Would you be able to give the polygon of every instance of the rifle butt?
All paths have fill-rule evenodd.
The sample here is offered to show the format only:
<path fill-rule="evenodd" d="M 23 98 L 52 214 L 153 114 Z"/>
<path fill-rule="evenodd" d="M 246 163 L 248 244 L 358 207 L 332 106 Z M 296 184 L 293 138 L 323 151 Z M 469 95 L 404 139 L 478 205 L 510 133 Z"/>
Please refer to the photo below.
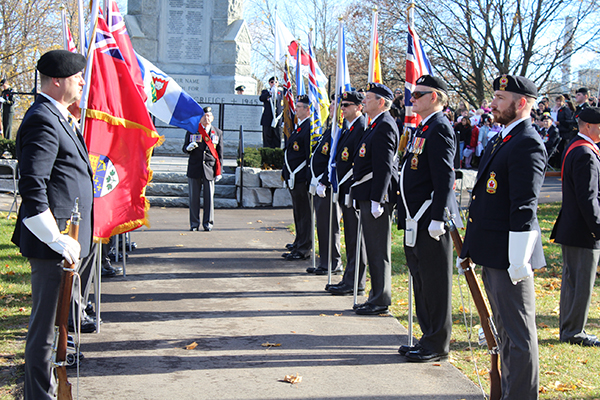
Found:
<path fill-rule="evenodd" d="M 499 359 L 498 354 L 491 354 L 491 366 L 489 374 L 490 376 L 490 400 L 500 400 L 502 396 L 501 379 L 499 368 Z"/>
<path fill-rule="evenodd" d="M 68 382 L 67 377 L 66 367 L 62 366 L 63 367 L 57 367 L 56 370 L 58 383 L 57 400 L 73 400 L 72 393 L 72 384 Z"/>

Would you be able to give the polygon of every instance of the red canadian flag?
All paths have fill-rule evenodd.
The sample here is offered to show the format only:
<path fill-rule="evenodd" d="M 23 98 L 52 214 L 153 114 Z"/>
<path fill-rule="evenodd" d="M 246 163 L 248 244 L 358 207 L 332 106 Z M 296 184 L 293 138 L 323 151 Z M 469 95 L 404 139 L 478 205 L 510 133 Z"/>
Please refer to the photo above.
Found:
<path fill-rule="evenodd" d="M 106 240 L 111 236 L 130 231 L 148 223 L 147 214 L 149 204 L 145 196 L 145 189 L 151 177 L 149 166 L 152 149 L 162 141 L 161 137 L 157 134 L 128 65 L 103 17 L 99 16 L 92 44 L 91 65 L 88 59 L 88 68 L 92 69 L 88 79 L 89 91 L 86 109 L 84 135 L 94 173 L 94 236 Z"/>

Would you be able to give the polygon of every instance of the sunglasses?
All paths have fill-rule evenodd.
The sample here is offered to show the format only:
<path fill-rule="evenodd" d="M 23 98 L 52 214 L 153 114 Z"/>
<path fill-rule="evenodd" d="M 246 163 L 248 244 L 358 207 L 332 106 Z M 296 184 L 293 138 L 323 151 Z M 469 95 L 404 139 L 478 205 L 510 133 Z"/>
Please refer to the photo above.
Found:
<path fill-rule="evenodd" d="M 415 91 L 413 92 L 412 93 L 412 97 L 416 99 L 418 99 L 427 94 L 430 94 L 434 92 L 432 91 Z"/>
<path fill-rule="evenodd" d="M 341 103 L 340 106 L 343 107 L 348 107 L 356 104 L 352 103 Z"/>

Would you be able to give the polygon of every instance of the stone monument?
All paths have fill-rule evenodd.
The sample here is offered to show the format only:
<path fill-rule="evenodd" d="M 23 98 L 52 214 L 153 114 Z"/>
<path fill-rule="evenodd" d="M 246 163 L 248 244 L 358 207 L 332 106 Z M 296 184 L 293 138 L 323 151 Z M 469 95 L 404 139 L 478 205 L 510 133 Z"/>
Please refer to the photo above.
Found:
<path fill-rule="evenodd" d="M 244 126 L 245 137 L 244 146 L 261 146 L 261 135 L 260 118 L 262 111 L 261 103 L 256 95 L 256 80 L 251 77 L 251 39 L 246 22 L 242 19 L 244 0 L 128 0 L 128 14 L 124 17 L 135 50 L 170 76 L 203 107 L 211 104 L 215 118 L 214 125 L 224 130 L 225 157 L 234 158 L 237 151 L 240 124 Z M 185 132 L 181 129 L 170 127 L 157 120 L 156 125 L 160 134 L 165 136 L 165 143 L 155 150 L 155 154 L 183 156 L 182 149 Z M 239 85 L 246 85 L 246 92 L 253 95 L 235 95 L 234 88 Z"/>

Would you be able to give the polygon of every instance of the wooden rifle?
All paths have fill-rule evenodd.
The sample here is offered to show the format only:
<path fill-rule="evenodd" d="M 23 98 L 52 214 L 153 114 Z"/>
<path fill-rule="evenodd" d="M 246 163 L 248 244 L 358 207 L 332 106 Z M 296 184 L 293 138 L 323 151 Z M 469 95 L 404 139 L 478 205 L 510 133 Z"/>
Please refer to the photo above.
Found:
<path fill-rule="evenodd" d="M 496 338 L 496 330 L 490 312 L 484 299 L 482 291 L 473 269 L 474 265 L 469 257 L 461 262 L 462 268 L 480 318 L 481 324 L 487 344 L 488 350 L 491 357 L 491 365 L 489 373 L 490 377 L 490 400 L 499 400 L 502 395 L 501 380 L 499 366 L 499 359 L 498 354 L 499 350 Z M 463 242 L 448 208 L 445 209 L 447 222 L 458 258 L 462 252 Z"/>
<path fill-rule="evenodd" d="M 54 356 L 54 366 L 56 369 L 58 384 L 58 391 L 57 396 L 58 400 L 72 400 L 71 383 L 69 383 L 66 369 L 67 361 L 68 317 L 70 308 L 72 285 L 73 278 L 76 265 L 65 260 L 63 266 L 63 272 L 60 285 L 55 323 Z M 78 241 L 80 215 L 78 206 L 79 198 L 76 198 L 74 207 L 72 211 L 69 229 L 69 236 Z M 79 355 L 75 354 L 76 363 Z"/>

